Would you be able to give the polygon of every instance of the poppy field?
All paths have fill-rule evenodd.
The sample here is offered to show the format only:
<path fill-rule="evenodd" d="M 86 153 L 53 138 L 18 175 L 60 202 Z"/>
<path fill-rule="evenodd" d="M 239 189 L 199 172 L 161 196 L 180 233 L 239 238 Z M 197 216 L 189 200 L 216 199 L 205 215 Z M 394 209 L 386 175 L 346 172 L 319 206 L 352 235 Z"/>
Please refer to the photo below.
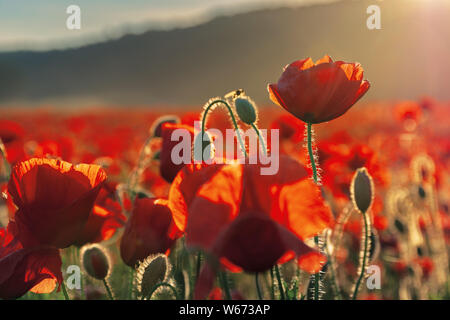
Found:
<path fill-rule="evenodd" d="M 58 109 L 54 106 L 31 109 L 15 107 L 0 109 L 0 189 L 0 299 L 115 300 L 269 300 L 412 300 L 449 299 L 450 185 L 450 129 L 448 125 L 450 103 L 426 97 L 413 101 L 370 101 L 363 97 L 373 84 L 364 78 L 363 66 L 356 62 L 337 61 L 326 56 L 316 61 L 304 57 L 280 69 L 280 79 L 267 79 L 267 93 L 273 104 L 258 107 L 243 89 L 232 88 L 221 97 L 206 99 L 205 106 L 113 108 Z M 224 155 L 210 129 L 222 132 L 233 130 L 233 153 Z M 277 161 L 276 172 L 264 175 L 262 169 L 269 165 L 254 154 L 270 156 Z M 189 139 L 189 150 L 181 149 L 174 132 L 184 132 Z M 255 133 L 256 150 L 251 142 L 252 136 L 240 136 L 244 130 Z M 173 157 L 180 151 L 188 163 L 181 163 Z M 200 144 L 200 156 L 192 151 Z M 196 122 L 200 124 L 200 132 L 194 128 Z"/>

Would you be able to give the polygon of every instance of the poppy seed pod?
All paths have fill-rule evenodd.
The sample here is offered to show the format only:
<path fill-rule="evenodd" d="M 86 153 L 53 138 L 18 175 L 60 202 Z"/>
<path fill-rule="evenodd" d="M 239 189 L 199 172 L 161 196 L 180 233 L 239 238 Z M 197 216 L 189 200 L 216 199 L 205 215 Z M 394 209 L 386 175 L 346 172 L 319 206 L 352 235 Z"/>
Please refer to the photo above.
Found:
<path fill-rule="evenodd" d="M 157 284 L 165 281 L 166 280 L 171 268 L 171 266 L 166 255 L 162 254 L 148 256 L 144 261 L 142 261 L 137 269 L 136 281 L 137 289 L 141 297 L 147 297 L 151 294 L 153 289 Z"/>
<path fill-rule="evenodd" d="M 359 168 L 353 177 L 352 182 L 350 188 L 351 194 L 351 198 L 356 208 L 358 208 L 361 213 L 366 213 L 370 207 L 373 201 L 374 195 L 374 186 L 373 181 L 371 177 L 366 168 Z"/>
<path fill-rule="evenodd" d="M 99 280 L 103 280 L 108 277 L 110 269 L 110 264 L 108 256 L 105 249 L 97 245 L 88 246 L 83 248 L 81 254 L 82 260 L 82 264 L 87 274 L 92 277 Z"/>
<path fill-rule="evenodd" d="M 240 119 L 245 123 L 249 125 L 253 124 L 256 121 L 257 117 L 256 109 L 255 104 L 249 97 L 243 96 L 244 97 L 239 97 L 234 100 L 236 111 Z"/>

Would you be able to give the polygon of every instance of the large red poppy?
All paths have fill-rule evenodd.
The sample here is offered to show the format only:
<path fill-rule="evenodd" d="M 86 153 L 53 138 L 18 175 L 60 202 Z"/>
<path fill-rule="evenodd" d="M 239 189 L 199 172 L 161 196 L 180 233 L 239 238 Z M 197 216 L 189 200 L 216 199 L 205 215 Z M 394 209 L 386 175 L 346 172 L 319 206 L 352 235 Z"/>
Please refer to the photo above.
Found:
<path fill-rule="evenodd" d="M 122 260 L 128 265 L 134 267 L 138 261 L 142 261 L 150 255 L 158 253 L 166 253 L 171 247 L 177 238 L 181 236 L 181 232 L 176 226 L 173 220 L 171 211 L 168 206 L 167 199 L 136 198 L 132 213 L 125 227 L 124 233 L 121 240 L 120 249 Z"/>
<path fill-rule="evenodd" d="M 184 176 L 185 182 L 173 185 L 169 199 L 178 217 L 178 223 L 182 226 L 186 220 L 186 244 L 191 247 L 197 247 L 214 254 L 221 259 L 224 264 L 234 270 L 238 267 L 250 272 L 257 272 L 266 270 L 278 262 L 292 258 L 295 254 L 303 255 L 314 251 L 302 241 L 320 233 L 324 229 L 332 224 L 333 218 L 329 210 L 324 204 L 318 189 L 309 179 L 306 168 L 291 158 L 283 155 L 280 159 L 280 171 L 275 175 L 260 175 L 261 165 L 250 165 L 234 164 L 210 166 L 190 174 L 186 170 L 180 171 L 179 176 Z M 179 216 L 185 215 L 184 220 Z"/>
<path fill-rule="evenodd" d="M 63 279 L 61 269 L 62 264 L 58 249 L 45 246 L 41 246 L 24 248 L 10 230 L 15 227 L 12 221 L 6 230 L 0 228 L 0 298 L 5 299 L 15 299 L 30 291 L 37 293 L 47 293 L 51 292 L 55 289 L 56 285 L 61 283 Z"/>
<path fill-rule="evenodd" d="M 110 239 L 115 234 L 117 229 L 125 225 L 126 218 L 122 213 L 122 208 L 116 197 L 116 184 L 112 183 L 104 183 L 98 195 L 91 213 L 75 244 L 78 246 L 82 246 L 88 243 L 94 243 L 104 241 Z"/>
<path fill-rule="evenodd" d="M 340 61 L 333 62 L 329 56 L 326 56 L 314 63 L 311 58 L 296 61 L 287 66 L 284 70 L 277 84 L 270 84 L 268 87 L 269 94 L 272 101 L 303 121 L 309 123 L 319 123 L 332 120 L 342 115 L 351 107 L 366 93 L 370 86 L 369 82 L 363 79 L 363 69 L 360 64 Z"/>
<path fill-rule="evenodd" d="M 42 159 L 34 158 L 17 164 L 13 169 L 8 186 L 8 191 L 19 210 L 13 215 L 17 225 L 19 237 L 24 246 L 46 245 L 58 248 L 64 248 L 70 246 L 76 241 L 88 218 L 101 187 L 106 178 L 105 172 L 97 165 L 80 164 L 75 166 L 70 163 L 53 159 Z"/>

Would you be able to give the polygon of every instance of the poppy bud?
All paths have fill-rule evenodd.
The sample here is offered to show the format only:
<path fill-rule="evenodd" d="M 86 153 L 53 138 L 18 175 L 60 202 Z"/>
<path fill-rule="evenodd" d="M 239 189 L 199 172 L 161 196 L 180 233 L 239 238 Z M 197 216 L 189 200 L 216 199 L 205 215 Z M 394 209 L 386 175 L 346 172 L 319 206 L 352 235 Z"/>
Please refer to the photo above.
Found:
<path fill-rule="evenodd" d="M 256 121 L 257 117 L 255 103 L 248 97 L 244 96 L 235 99 L 234 102 L 236 110 L 237 113 L 240 119 L 245 123 L 249 125 L 253 124 Z"/>
<path fill-rule="evenodd" d="M 150 135 L 154 137 L 162 137 L 162 127 L 164 123 L 168 123 L 177 124 L 181 123 L 181 121 L 179 117 L 174 115 L 167 115 L 158 118 L 154 121 L 150 129 Z"/>
<path fill-rule="evenodd" d="M 103 248 L 98 245 L 93 245 L 89 246 L 85 246 L 82 250 L 81 254 L 83 267 L 88 275 L 94 278 L 99 280 L 103 280 L 108 277 L 110 269 L 110 264 L 108 256 L 104 248 Z"/>
<path fill-rule="evenodd" d="M 212 143 L 210 135 L 206 132 L 205 131 L 204 136 L 202 140 L 202 134 L 200 133 L 197 135 L 194 141 L 194 147 L 193 154 L 194 160 L 199 161 L 206 161 L 211 160 L 214 156 L 214 152 Z"/>
<path fill-rule="evenodd" d="M 359 168 L 356 172 L 352 180 L 351 187 L 350 186 L 351 196 L 352 200 L 356 208 L 358 208 L 361 213 L 366 213 L 370 207 L 373 201 L 374 195 L 374 187 L 372 179 L 366 168 Z"/>
<path fill-rule="evenodd" d="M 151 294 L 153 289 L 158 283 L 165 282 L 167 278 L 170 271 L 171 267 L 166 255 L 162 254 L 148 256 L 144 261 L 141 262 L 137 270 L 136 281 L 138 293 L 139 293 L 141 297 L 147 297 Z"/>

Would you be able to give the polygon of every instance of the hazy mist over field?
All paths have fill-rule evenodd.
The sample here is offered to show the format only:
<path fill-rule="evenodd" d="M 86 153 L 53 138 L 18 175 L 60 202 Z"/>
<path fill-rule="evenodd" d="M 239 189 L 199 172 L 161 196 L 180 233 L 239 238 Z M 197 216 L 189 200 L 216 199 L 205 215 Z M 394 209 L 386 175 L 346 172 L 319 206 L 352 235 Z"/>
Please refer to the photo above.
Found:
<path fill-rule="evenodd" d="M 0 104 L 7 105 L 13 104 L 30 105 L 48 103 L 65 105 L 98 103 L 115 105 L 144 104 L 193 105 L 202 104 L 212 96 L 221 95 L 238 87 L 243 88 L 261 105 L 269 104 L 266 89 L 268 83 L 277 81 L 282 71 L 280 67 L 295 60 L 308 57 L 319 60 L 325 53 L 337 60 L 358 61 L 364 66 L 366 77 L 374 84 L 365 99 L 415 99 L 427 94 L 441 100 L 450 99 L 448 87 L 450 40 L 450 6 L 447 1 L 403 0 L 381 1 L 282 1 L 278 2 L 254 1 L 240 2 L 236 0 L 229 5 L 219 1 L 216 6 L 206 6 L 204 1 L 170 2 L 177 12 L 163 6 L 146 15 L 147 10 L 140 10 L 140 15 L 133 15 L 127 27 L 123 22 L 128 13 L 123 11 L 122 16 L 111 14 L 103 19 L 93 28 L 93 13 L 101 12 L 101 7 L 92 8 L 92 12 L 83 8 L 84 1 L 79 1 L 82 11 L 82 30 L 86 29 L 86 39 L 65 29 L 65 4 L 59 4 L 63 13 L 56 22 L 52 20 L 55 8 L 49 11 L 48 28 L 57 23 L 61 30 L 53 33 L 29 34 L 36 42 L 32 47 L 40 51 L 11 51 L 15 39 L 17 48 L 21 48 L 21 29 L 34 24 L 24 18 L 13 23 L 3 19 L 7 15 L 4 10 L 0 14 L 6 27 L 0 29 L 0 46 L 10 50 L 0 54 Z M 381 7 L 381 30 L 370 30 L 366 27 L 367 7 L 375 3 Z M 60 47 L 74 46 L 74 48 L 45 51 L 37 43 L 58 47 L 56 40 L 62 36 L 65 40 L 58 43 Z M 109 12 L 120 12 L 120 7 L 114 0 L 109 7 Z M 141 1 L 132 1 L 129 7 L 137 10 Z M 96 30 L 105 25 L 111 25 L 110 32 Z M 131 34 L 117 38 L 117 29 Z M 184 10 L 186 19 L 177 20 L 178 14 Z M 173 14 L 175 24 L 168 23 L 169 12 Z M 154 12 L 161 12 L 160 24 L 153 18 L 159 15 Z M 96 43 L 80 46 L 80 40 Z M 186 10 L 187 3 L 191 3 L 192 11 Z M 223 12 L 215 18 L 212 12 Z M 301 3 L 308 6 L 292 6 Z M 147 16 L 151 22 L 144 23 Z M 0 9 L 6 8 L 3 2 Z"/>

